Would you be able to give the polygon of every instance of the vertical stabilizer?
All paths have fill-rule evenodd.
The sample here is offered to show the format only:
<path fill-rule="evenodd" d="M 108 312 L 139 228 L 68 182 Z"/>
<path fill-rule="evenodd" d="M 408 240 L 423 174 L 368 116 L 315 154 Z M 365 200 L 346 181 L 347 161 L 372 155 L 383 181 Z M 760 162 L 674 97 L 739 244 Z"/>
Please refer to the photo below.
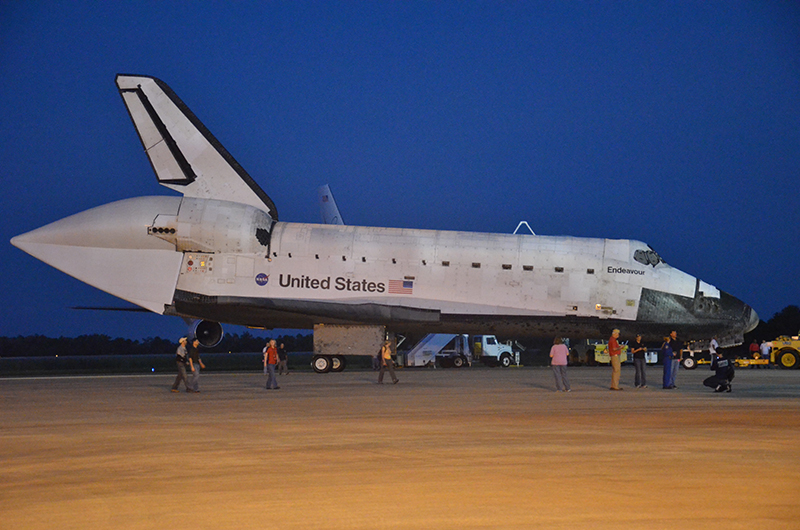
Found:
<path fill-rule="evenodd" d="M 321 215 L 323 224 L 328 224 L 343 225 L 344 223 L 339 211 L 332 193 L 328 184 L 318 187 L 318 193 Z"/>

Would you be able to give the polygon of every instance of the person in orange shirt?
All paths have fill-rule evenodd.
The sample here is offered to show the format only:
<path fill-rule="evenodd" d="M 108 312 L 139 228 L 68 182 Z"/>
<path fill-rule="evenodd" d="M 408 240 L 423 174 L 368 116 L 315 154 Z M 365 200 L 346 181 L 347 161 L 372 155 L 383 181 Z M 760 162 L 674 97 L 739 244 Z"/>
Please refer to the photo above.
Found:
<path fill-rule="evenodd" d="M 385 371 L 388 370 L 394 384 L 398 383 L 398 379 L 396 376 L 394 370 L 394 363 L 392 357 L 391 341 L 386 340 L 381 348 L 381 365 L 378 379 L 378 383 L 382 384 Z"/>
<path fill-rule="evenodd" d="M 608 348 L 612 370 L 612 380 L 610 389 L 615 391 L 622 390 L 619 385 L 621 370 L 621 356 L 622 349 L 618 342 L 620 331 L 619 329 L 614 329 L 608 344 Z"/>
<path fill-rule="evenodd" d="M 276 365 L 278 364 L 278 353 L 275 339 L 269 341 L 267 347 L 263 350 L 264 354 L 263 362 L 268 376 L 266 385 L 266 389 L 281 389 L 277 384 L 275 372 Z"/>

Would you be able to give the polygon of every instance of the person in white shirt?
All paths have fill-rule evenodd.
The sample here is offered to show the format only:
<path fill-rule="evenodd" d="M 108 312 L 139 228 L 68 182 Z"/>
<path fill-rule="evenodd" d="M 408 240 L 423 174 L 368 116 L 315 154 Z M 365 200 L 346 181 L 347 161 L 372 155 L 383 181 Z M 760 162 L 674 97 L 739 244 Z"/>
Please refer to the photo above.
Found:
<path fill-rule="evenodd" d="M 771 342 L 763 341 L 763 339 L 760 348 L 761 358 L 769 360 L 772 347 L 772 346 Z"/>
<path fill-rule="evenodd" d="M 709 349 L 712 360 L 717 353 L 717 349 L 719 345 L 717 341 L 717 336 L 714 336 L 711 340 L 709 345 Z"/>

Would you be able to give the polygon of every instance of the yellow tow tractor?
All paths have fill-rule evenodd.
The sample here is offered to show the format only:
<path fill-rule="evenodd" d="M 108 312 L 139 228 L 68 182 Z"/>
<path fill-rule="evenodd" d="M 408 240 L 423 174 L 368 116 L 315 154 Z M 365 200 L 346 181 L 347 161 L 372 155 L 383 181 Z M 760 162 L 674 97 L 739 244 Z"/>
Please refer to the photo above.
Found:
<path fill-rule="evenodd" d="M 594 348 L 594 362 L 602 364 L 610 364 L 610 356 L 608 350 L 608 341 L 598 341 L 593 344 Z M 620 343 L 621 349 L 620 362 L 625 363 L 628 359 L 628 353 L 629 347 L 627 343 Z"/>
<path fill-rule="evenodd" d="M 772 341 L 771 360 L 780 367 L 788 369 L 797 368 L 800 366 L 800 337 L 796 336 L 781 336 Z"/>

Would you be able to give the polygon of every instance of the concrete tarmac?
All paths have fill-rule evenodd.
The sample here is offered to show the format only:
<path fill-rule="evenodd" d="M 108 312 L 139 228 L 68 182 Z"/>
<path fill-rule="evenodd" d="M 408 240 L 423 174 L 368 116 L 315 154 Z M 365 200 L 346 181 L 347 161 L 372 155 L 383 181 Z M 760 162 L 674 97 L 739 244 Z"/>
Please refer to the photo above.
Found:
<path fill-rule="evenodd" d="M 659 389 L 660 367 L 649 367 L 650 389 L 633 389 L 633 368 L 623 367 L 624 392 L 609 392 L 610 369 L 569 367 L 572 393 L 556 393 L 550 368 L 399 370 L 400 384 L 377 385 L 375 372 L 297 373 L 279 378 L 280 390 L 266 391 L 261 374 L 202 374 L 200 394 L 170 393 L 173 375 L 0 379 L 0 529 L 142 529 L 165 528 L 220 529 L 644 529 L 787 529 L 800 527 L 800 371 L 738 369 L 732 394 L 716 394 L 701 385 L 709 370 L 680 371 L 677 390 Z"/>

